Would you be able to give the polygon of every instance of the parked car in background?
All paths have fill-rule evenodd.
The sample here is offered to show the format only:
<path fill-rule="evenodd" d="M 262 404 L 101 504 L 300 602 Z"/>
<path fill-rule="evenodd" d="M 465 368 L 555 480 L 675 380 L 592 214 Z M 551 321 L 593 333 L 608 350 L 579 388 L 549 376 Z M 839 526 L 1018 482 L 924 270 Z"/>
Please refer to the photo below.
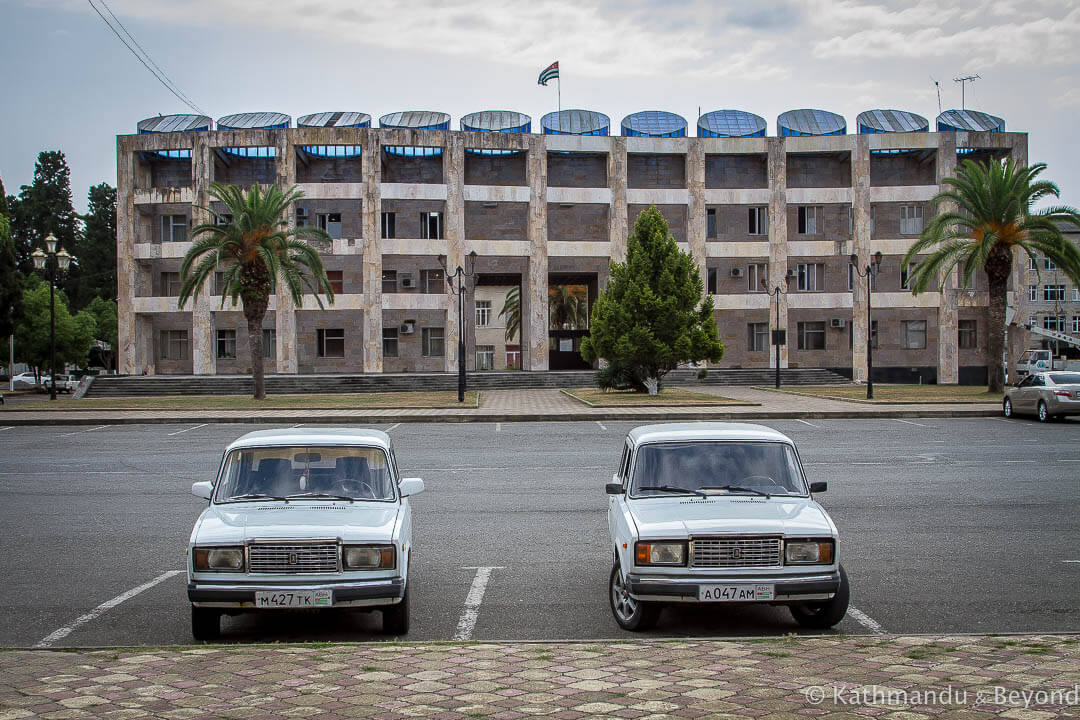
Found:
<path fill-rule="evenodd" d="M 838 558 L 840 544 L 836 526 L 811 493 L 826 491 L 826 483 L 807 484 L 794 443 L 781 433 L 764 426 L 728 423 L 688 423 L 641 426 L 626 436 L 618 470 L 606 488 L 609 498 L 608 520 L 613 561 L 609 582 L 609 599 L 614 618 L 623 629 L 642 630 L 654 625 L 665 603 L 761 603 L 787 606 L 799 625 L 821 629 L 835 625 L 845 616 L 849 600 L 848 580 Z"/>
<path fill-rule="evenodd" d="M 27 389 L 35 387 L 38 385 L 38 380 L 32 370 L 15 375 L 12 379 L 14 389 Z"/>
<path fill-rule="evenodd" d="M 409 572 L 412 544 L 412 516 L 409 498 L 425 488 L 421 478 L 401 478 L 389 436 L 380 431 L 356 429 L 290 429 L 250 432 L 227 446 L 215 481 L 193 483 L 192 493 L 210 501 L 192 529 L 188 549 L 188 597 L 191 603 L 191 630 L 197 640 L 217 638 L 222 614 L 330 609 L 381 610 L 384 632 L 401 636 L 409 631 Z"/>
<path fill-rule="evenodd" d="M 59 393 L 73 393 L 78 387 L 80 381 L 71 376 L 58 374 L 56 377 L 56 391 Z M 52 379 L 48 374 L 42 378 L 42 387 L 47 391 L 49 391 Z"/>
<path fill-rule="evenodd" d="M 1033 414 L 1042 422 L 1046 422 L 1054 418 L 1080 414 L 1080 372 L 1051 371 L 1049 372 L 1032 372 L 1006 391 L 1003 401 L 1003 414 L 1007 419 L 1020 414 Z"/>

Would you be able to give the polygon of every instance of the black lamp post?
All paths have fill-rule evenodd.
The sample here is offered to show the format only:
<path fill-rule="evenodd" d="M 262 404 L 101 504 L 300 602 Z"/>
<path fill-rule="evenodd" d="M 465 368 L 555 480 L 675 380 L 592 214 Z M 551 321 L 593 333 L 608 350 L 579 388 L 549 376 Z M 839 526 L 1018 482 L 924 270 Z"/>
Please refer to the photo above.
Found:
<path fill-rule="evenodd" d="M 457 295 L 459 315 L 458 334 L 458 402 L 463 402 L 466 388 L 465 333 L 464 310 L 464 301 L 467 290 L 466 280 L 475 277 L 474 267 L 477 255 L 476 251 L 472 251 L 468 254 L 466 263 L 468 271 L 457 265 L 455 273 L 451 274 L 446 264 L 447 259 L 446 255 L 439 255 L 438 260 L 446 275 L 446 279 L 451 291 Z"/>
<path fill-rule="evenodd" d="M 781 386 L 781 346 L 786 345 L 786 330 L 780 328 L 780 295 L 787 293 L 786 285 L 789 278 L 794 277 L 794 271 L 789 270 L 781 282 L 785 285 L 777 284 L 773 290 L 769 289 L 767 276 L 760 281 L 765 292 L 776 299 L 776 321 L 775 328 L 772 332 L 772 343 L 775 347 L 775 386 L 778 390 Z"/>
<path fill-rule="evenodd" d="M 51 370 L 50 393 L 50 400 L 56 401 L 56 368 L 55 345 L 55 287 L 57 270 L 66 271 L 70 265 L 71 257 L 64 248 L 57 252 L 58 241 L 51 232 L 45 239 L 46 251 L 35 249 L 32 256 L 35 269 L 39 271 L 46 270 L 50 285 L 50 362 Z"/>
<path fill-rule="evenodd" d="M 870 264 L 865 266 L 865 272 L 859 269 L 857 254 L 851 254 L 849 260 L 855 271 L 859 276 L 867 279 L 866 296 L 867 312 L 867 399 L 873 399 L 873 387 L 872 370 L 873 366 L 872 355 L 873 343 L 871 309 L 871 301 L 872 281 L 879 273 L 882 260 L 882 254 L 879 250 L 873 256 Z"/>

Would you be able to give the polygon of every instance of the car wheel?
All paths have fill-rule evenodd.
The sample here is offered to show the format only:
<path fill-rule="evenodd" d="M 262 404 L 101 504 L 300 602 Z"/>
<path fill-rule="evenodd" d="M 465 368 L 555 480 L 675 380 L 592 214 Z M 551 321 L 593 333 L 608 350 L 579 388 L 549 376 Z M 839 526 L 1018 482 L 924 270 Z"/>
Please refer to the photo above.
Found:
<path fill-rule="evenodd" d="M 220 626 L 221 612 L 214 608 L 197 607 L 193 605 L 191 609 L 191 630 L 193 638 L 200 641 L 210 641 L 216 639 L 220 636 Z"/>
<path fill-rule="evenodd" d="M 619 626 L 626 630 L 635 631 L 646 630 L 654 626 L 659 618 L 660 606 L 654 603 L 648 603 L 635 600 L 630 595 L 624 583 L 620 567 L 616 564 L 612 569 L 609 582 L 609 596 L 612 612 Z"/>
<path fill-rule="evenodd" d="M 848 580 L 842 565 L 839 569 L 840 579 L 840 584 L 833 598 L 825 602 L 813 603 L 804 603 L 790 606 L 790 611 L 793 617 L 802 627 L 816 629 L 826 629 L 832 627 L 841 621 L 847 612 L 850 596 Z"/>
<path fill-rule="evenodd" d="M 1041 422 L 1047 422 L 1051 419 L 1045 401 L 1040 400 L 1038 406 L 1037 412 L 1038 420 Z"/>
<path fill-rule="evenodd" d="M 393 635 L 406 635 L 409 631 L 409 593 L 407 585 L 405 591 L 400 602 L 394 605 L 383 608 L 382 613 L 383 633 Z"/>
<path fill-rule="evenodd" d="M 1008 398 L 1006 398 L 1003 403 L 1003 414 L 1005 418 L 1013 418 L 1013 410 L 1011 400 Z"/>

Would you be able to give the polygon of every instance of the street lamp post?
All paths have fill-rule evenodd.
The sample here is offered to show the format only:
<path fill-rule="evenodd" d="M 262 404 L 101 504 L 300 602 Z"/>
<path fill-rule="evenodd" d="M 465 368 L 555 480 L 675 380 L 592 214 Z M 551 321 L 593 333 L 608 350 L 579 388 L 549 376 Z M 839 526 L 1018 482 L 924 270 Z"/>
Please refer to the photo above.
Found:
<path fill-rule="evenodd" d="M 872 355 L 873 343 L 871 309 L 871 301 L 872 281 L 879 273 L 883 255 L 879 250 L 874 254 L 870 264 L 865 265 L 865 272 L 859 269 L 857 254 L 850 254 L 850 263 L 859 277 L 866 278 L 867 326 L 867 338 L 866 342 L 867 358 L 867 399 L 873 399 L 873 385 L 872 372 L 873 366 Z"/>
<path fill-rule="evenodd" d="M 474 272 L 477 255 L 476 251 L 472 251 L 468 254 L 466 263 L 468 271 L 457 265 L 455 273 L 451 274 L 446 263 L 447 259 L 446 255 L 439 255 L 438 260 L 445 272 L 447 283 L 458 298 L 459 321 L 458 326 L 458 402 L 464 402 L 466 384 L 464 299 L 467 291 L 466 280 L 474 278 L 477 274 Z"/>
<path fill-rule="evenodd" d="M 769 289 L 767 276 L 761 280 L 761 285 L 765 292 L 776 299 L 776 321 L 775 328 L 772 333 L 772 343 L 775 347 L 775 386 L 778 390 L 781 386 L 781 346 L 786 345 L 786 331 L 780 328 L 780 294 L 787 294 L 786 285 L 788 280 L 795 275 L 790 269 L 773 290 Z M 783 288 L 780 283 L 784 284 Z"/>
<path fill-rule="evenodd" d="M 55 290 L 57 270 L 66 271 L 70 265 L 71 257 L 65 249 L 57 250 L 58 241 L 51 232 L 45 239 L 46 251 L 35 249 L 32 256 L 35 269 L 41 271 L 46 270 L 50 285 L 50 364 L 51 370 L 50 393 L 50 400 L 56 401 L 56 364 L 55 341 Z"/>

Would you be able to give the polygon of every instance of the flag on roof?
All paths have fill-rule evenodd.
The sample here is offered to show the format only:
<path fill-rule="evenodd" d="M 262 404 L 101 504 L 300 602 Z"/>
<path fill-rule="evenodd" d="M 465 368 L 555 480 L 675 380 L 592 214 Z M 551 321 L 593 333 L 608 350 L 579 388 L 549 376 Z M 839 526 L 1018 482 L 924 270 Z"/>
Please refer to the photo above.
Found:
<path fill-rule="evenodd" d="M 546 86 L 549 80 L 559 78 L 559 65 L 558 61 L 555 61 L 541 72 L 538 78 L 538 84 Z"/>

